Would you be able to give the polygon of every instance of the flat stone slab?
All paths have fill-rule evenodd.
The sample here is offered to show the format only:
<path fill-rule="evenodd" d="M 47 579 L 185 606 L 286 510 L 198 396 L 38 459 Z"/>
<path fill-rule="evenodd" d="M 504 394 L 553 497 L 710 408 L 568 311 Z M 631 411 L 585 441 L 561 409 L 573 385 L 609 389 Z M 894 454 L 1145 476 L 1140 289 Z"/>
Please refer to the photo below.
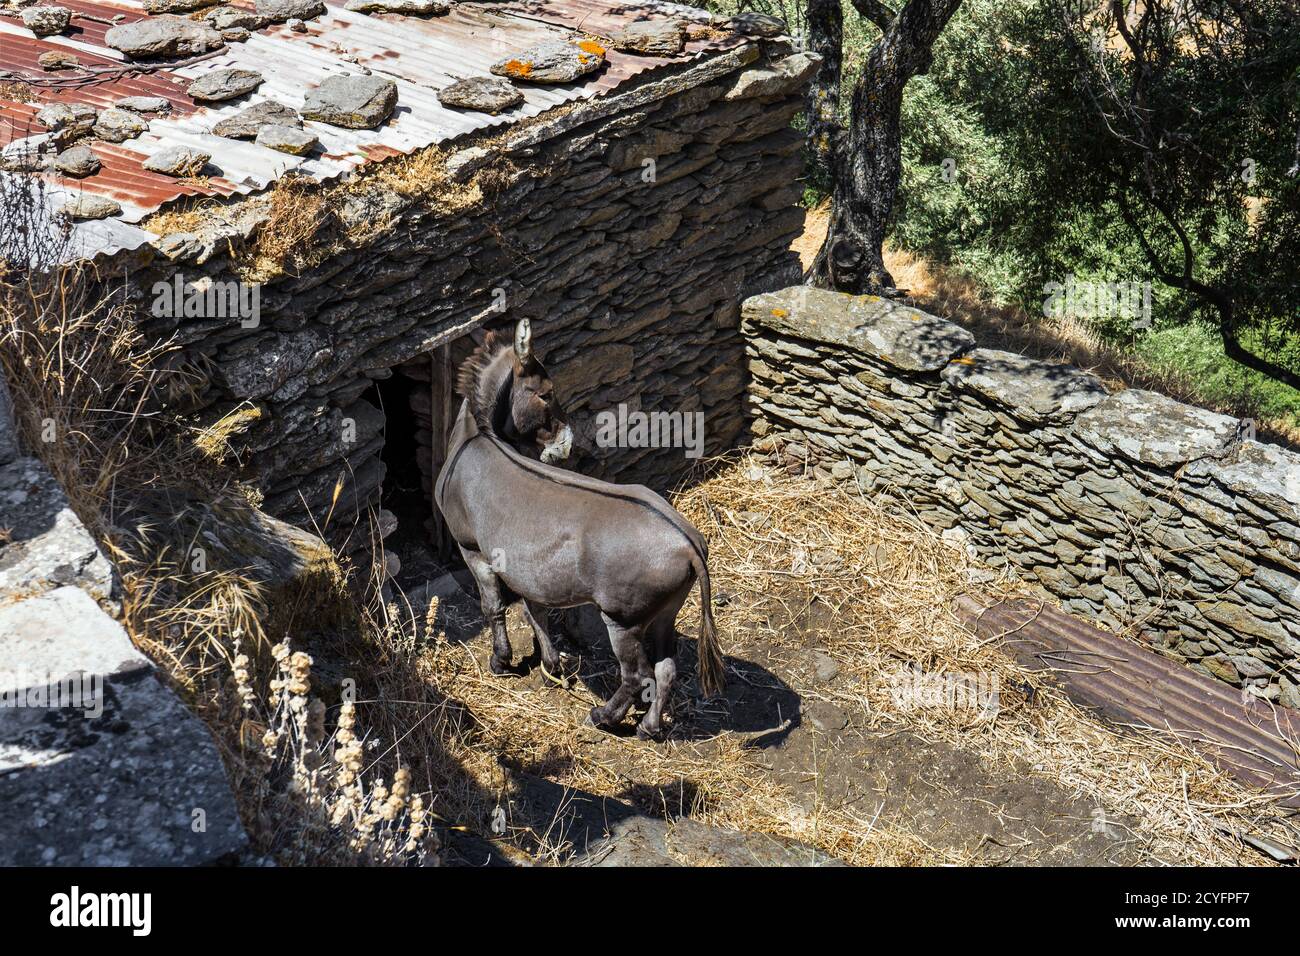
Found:
<path fill-rule="evenodd" d="M 110 108 L 100 113 L 93 126 L 93 131 L 96 138 L 106 142 L 119 143 L 139 136 L 148 129 L 148 122 L 132 111 L 114 108 Z"/>
<path fill-rule="evenodd" d="M 62 205 L 59 210 L 60 215 L 72 220 L 85 221 L 99 220 L 120 214 L 122 209 L 119 203 L 106 197 L 90 194 L 80 194 Z"/>
<path fill-rule="evenodd" d="M 186 146 L 176 146 L 166 148 L 151 156 L 141 164 L 147 170 L 177 177 L 195 176 L 199 174 L 211 158 L 211 155 L 195 148 Z"/>
<path fill-rule="evenodd" d="M 905 371 L 936 371 L 946 366 L 951 359 L 973 348 L 976 340 L 962 327 L 900 303 L 874 296 L 853 296 L 805 286 L 797 286 L 753 297 L 743 303 L 742 311 L 745 320 L 794 337 L 848 348 Z"/>
<path fill-rule="evenodd" d="M 741 72 L 731 87 L 723 96 L 726 101 L 786 96 L 802 87 L 820 66 L 822 59 L 819 55 L 807 52 L 797 52 L 771 65 L 752 68 Z"/>
<path fill-rule="evenodd" d="M 389 13 L 405 15 L 419 15 L 424 16 L 446 14 L 450 8 L 450 4 L 444 0 L 347 0 L 344 8 L 350 11 L 366 13 Z"/>
<path fill-rule="evenodd" d="M 773 37 L 785 34 L 788 28 L 785 21 L 776 17 L 751 11 L 747 11 L 739 14 L 727 22 L 727 26 L 735 32 L 746 36 Z"/>
<path fill-rule="evenodd" d="M 681 21 L 666 19 L 660 19 L 632 23 L 618 31 L 611 37 L 612 45 L 618 50 L 654 56 L 674 56 L 682 51 L 685 41 L 685 31 Z"/>
<path fill-rule="evenodd" d="M 88 147 L 83 145 L 73 147 L 57 155 L 54 162 L 55 167 L 64 174 L 76 178 L 80 178 L 95 174 L 101 167 L 100 161 Z"/>
<path fill-rule="evenodd" d="M 492 64 L 490 73 L 515 81 L 548 84 L 559 84 L 572 82 L 601 68 L 605 61 L 605 49 L 595 41 L 584 40 L 575 42 L 561 41 L 546 41 Z"/>
<path fill-rule="evenodd" d="M 267 100 L 246 108 L 234 115 L 216 123 L 212 131 L 216 135 L 228 138 L 241 139 L 254 139 L 265 126 L 276 126 L 301 128 L 302 122 L 296 110 L 274 100 Z"/>
<path fill-rule="evenodd" d="M 1045 362 L 1014 353 L 987 349 L 977 349 L 966 355 L 952 360 L 940 375 L 954 387 L 979 394 L 1005 407 L 1022 420 L 1036 421 L 1073 416 L 1095 405 L 1107 396 L 1107 392 L 1097 377 L 1072 366 Z"/>
<path fill-rule="evenodd" d="M 256 13 L 273 22 L 283 22 L 293 19 L 308 20 L 326 13 L 326 5 L 320 0 L 257 0 L 255 7 Z"/>
<path fill-rule="evenodd" d="M 123 629 L 78 588 L 68 587 L 0 608 L 0 701 L 0 794 L 0 866 L 62 865 L 195 865 L 209 863 L 241 852 L 247 843 L 216 746 L 207 730 L 156 677 L 151 664 L 131 643 Z"/>
<path fill-rule="evenodd" d="M 505 79 L 478 77 L 459 79 L 438 91 L 438 100 L 445 106 L 484 112 L 494 115 L 506 109 L 522 104 L 525 100 L 524 95 Z"/>
<path fill-rule="evenodd" d="M 113 568 L 81 522 L 71 510 L 63 490 L 45 467 L 35 458 L 19 458 L 0 467 L 0 528 L 9 529 L 8 541 L 0 541 L 0 597 L 29 595 L 59 587 L 72 585 L 83 588 L 98 600 L 110 600 L 115 593 Z"/>
<path fill-rule="evenodd" d="M 1222 457 L 1230 440 L 1234 438 L 1238 422 L 1233 418 L 1179 402 L 1158 393 L 1137 389 L 1129 389 L 1110 396 L 1079 416 L 1071 431 L 1076 437 L 1104 454 L 1119 454 L 1131 461 L 1166 468 L 1175 467 L 1197 459 Z"/>
<path fill-rule="evenodd" d="M 208 73 L 191 83 L 187 89 L 187 93 L 196 100 L 218 102 L 243 96 L 256 90 L 264 81 L 262 74 L 256 71 L 238 68 L 225 68 Z"/>
<path fill-rule="evenodd" d="M 22 23 L 38 37 L 55 35 L 63 32 L 70 25 L 71 11 L 66 7 L 47 5 L 29 6 L 20 13 Z"/>
<path fill-rule="evenodd" d="M 141 96 L 129 96 L 116 101 L 114 106 L 119 109 L 142 113 L 166 113 L 171 111 L 171 103 L 163 97 Z"/>
<path fill-rule="evenodd" d="M 256 30 L 265 26 L 269 20 L 266 16 L 250 10 L 235 6 L 223 5 L 207 11 L 203 17 L 219 31 L 234 29 Z"/>
<path fill-rule="evenodd" d="M 300 128 L 290 126 L 268 125 L 258 131 L 255 140 L 256 144 L 292 155 L 304 155 L 320 144 L 317 136 Z"/>
<path fill-rule="evenodd" d="M 110 28 L 105 35 L 105 44 L 135 59 L 190 57 L 221 48 L 225 42 L 220 33 L 205 22 L 169 14 L 163 14 Z"/>
<path fill-rule="evenodd" d="M 1229 490 L 1264 505 L 1294 524 L 1300 524 L 1300 454 L 1275 445 L 1248 440 L 1242 442 L 1236 453 L 1219 460 L 1207 458 L 1191 463 L 1183 473 L 1190 478 L 1205 476 L 1212 478 Z"/>
<path fill-rule="evenodd" d="M 395 108 L 397 100 L 397 87 L 392 81 L 373 76 L 329 76 L 318 87 L 307 92 L 301 114 L 303 118 L 351 129 L 372 129 L 383 123 Z"/>
<path fill-rule="evenodd" d="M 99 114 L 92 105 L 77 103 L 55 103 L 42 109 L 37 115 L 37 120 L 51 132 L 65 133 L 75 137 L 89 134 L 95 125 Z"/>
<path fill-rule="evenodd" d="M 142 0 L 145 11 L 152 14 L 183 13 L 193 11 L 208 5 L 209 0 Z"/>

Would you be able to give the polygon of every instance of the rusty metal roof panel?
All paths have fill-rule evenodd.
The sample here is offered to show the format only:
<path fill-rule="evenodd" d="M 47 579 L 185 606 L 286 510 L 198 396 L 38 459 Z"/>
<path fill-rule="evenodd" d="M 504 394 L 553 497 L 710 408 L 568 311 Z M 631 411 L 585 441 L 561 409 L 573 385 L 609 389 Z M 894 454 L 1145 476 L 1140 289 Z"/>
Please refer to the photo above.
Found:
<path fill-rule="evenodd" d="M 68 0 L 75 17 L 67 36 L 37 39 L 15 21 L 0 18 L 0 74 L 33 79 L 39 103 L 26 104 L 0 99 L 0 144 L 42 130 L 33 115 L 48 102 L 86 102 L 101 109 L 128 95 L 164 96 L 174 107 L 168 115 L 151 118 L 148 132 L 121 145 L 93 144 L 104 166 L 97 174 L 74 183 L 52 174 L 45 176 L 54 186 L 110 196 L 123 206 L 122 222 L 135 223 L 184 195 L 228 196 L 262 191 L 291 168 L 324 182 L 358 166 L 534 116 L 565 103 L 606 94 L 638 76 L 716 50 L 747 42 L 736 36 L 691 42 L 679 58 L 641 57 L 609 50 L 606 68 L 581 82 L 559 86 L 521 85 L 525 103 L 499 116 L 447 109 L 437 100 L 436 91 L 456 78 L 489 75 L 489 65 L 544 40 L 585 31 L 607 36 L 624 23 L 653 16 L 703 17 L 699 11 L 649 0 L 631 5 L 598 0 L 520 0 L 516 2 L 456 5 L 448 15 L 428 19 L 390 14 L 364 15 L 343 9 L 343 0 L 327 0 L 328 10 L 299 33 L 275 24 L 196 63 L 132 72 L 123 56 L 103 44 L 109 21 L 126 22 L 143 18 L 142 4 L 128 0 L 110 3 Z M 394 80 L 399 90 L 396 114 L 376 130 L 350 130 L 311 121 L 304 125 L 321 140 L 321 151 L 308 157 L 295 157 L 210 133 L 216 122 L 267 98 L 301 109 L 307 92 L 329 76 L 366 71 Z M 255 94 L 227 104 L 200 104 L 184 93 L 190 81 L 216 69 L 235 66 L 259 70 L 265 81 Z M 140 163 L 163 147 L 189 145 L 211 154 L 214 176 L 180 181 L 143 170 Z M 113 70 L 81 85 L 69 83 L 69 73 L 45 73 L 35 62 L 41 53 L 57 47 L 73 51 L 86 66 Z M 123 242 L 147 233 L 121 231 Z"/>
<path fill-rule="evenodd" d="M 1098 629 L 1063 612 L 1049 604 L 1019 600 L 992 602 L 967 595 L 958 602 L 958 615 L 977 636 L 994 640 L 1027 669 L 1052 672 L 1070 698 L 1118 724 L 1166 734 L 1197 750 L 1246 783 L 1274 794 L 1284 805 L 1300 807 L 1300 714 L 1242 694 L 1242 690 L 1201 674 L 1123 638 Z"/>

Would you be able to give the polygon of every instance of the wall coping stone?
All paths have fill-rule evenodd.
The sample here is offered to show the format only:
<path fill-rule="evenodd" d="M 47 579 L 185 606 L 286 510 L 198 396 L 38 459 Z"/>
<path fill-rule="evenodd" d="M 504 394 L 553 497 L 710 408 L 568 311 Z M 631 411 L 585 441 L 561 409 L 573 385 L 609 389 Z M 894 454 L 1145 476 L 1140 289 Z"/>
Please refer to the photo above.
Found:
<path fill-rule="evenodd" d="M 749 298 L 743 304 L 743 316 L 749 321 L 788 335 L 848 348 L 905 371 L 932 372 L 943 368 L 950 360 L 974 347 L 973 335 L 960 326 L 897 302 L 874 296 L 852 296 L 806 286 L 797 286 Z"/>
<path fill-rule="evenodd" d="M 954 387 L 977 393 L 1009 409 L 1016 417 L 1033 422 L 1073 416 L 1098 404 L 1109 394 L 1096 376 L 1066 364 L 1044 362 L 1012 352 L 979 348 L 967 355 L 952 360 L 941 373 L 942 378 Z"/>
<path fill-rule="evenodd" d="M 1210 477 L 1234 493 L 1249 495 L 1255 501 L 1271 508 L 1280 516 L 1300 524 L 1300 454 L 1278 446 L 1245 439 L 1235 454 L 1222 460 L 1207 458 L 1191 463 L 1183 473 L 1188 478 Z"/>
<path fill-rule="evenodd" d="M 1073 427 L 1074 435 L 1102 453 L 1120 455 L 1133 462 L 1172 469 L 1198 459 L 1223 457 L 1236 434 L 1238 423 L 1236 419 L 1183 403 L 1158 393 L 1139 389 L 1128 389 L 1110 396 L 1079 416 Z"/>

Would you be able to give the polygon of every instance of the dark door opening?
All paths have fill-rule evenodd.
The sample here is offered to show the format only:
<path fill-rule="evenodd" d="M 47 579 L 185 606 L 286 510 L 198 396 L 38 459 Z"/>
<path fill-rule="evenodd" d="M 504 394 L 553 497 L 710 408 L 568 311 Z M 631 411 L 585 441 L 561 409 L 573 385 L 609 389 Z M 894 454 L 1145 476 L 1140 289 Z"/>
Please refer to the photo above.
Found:
<path fill-rule="evenodd" d="M 432 476 L 428 462 L 421 463 L 430 453 L 428 412 L 430 389 L 426 364 L 394 368 L 390 377 L 374 383 L 364 398 L 380 408 L 385 417 L 384 438 L 381 457 L 386 469 L 381 496 L 381 507 L 393 514 L 397 521 L 396 529 L 383 541 L 385 550 L 396 554 L 401 565 L 395 580 L 404 590 L 422 585 L 441 576 L 449 569 L 439 560 L 434 541 L 435 524 L 432 497 Z"/>

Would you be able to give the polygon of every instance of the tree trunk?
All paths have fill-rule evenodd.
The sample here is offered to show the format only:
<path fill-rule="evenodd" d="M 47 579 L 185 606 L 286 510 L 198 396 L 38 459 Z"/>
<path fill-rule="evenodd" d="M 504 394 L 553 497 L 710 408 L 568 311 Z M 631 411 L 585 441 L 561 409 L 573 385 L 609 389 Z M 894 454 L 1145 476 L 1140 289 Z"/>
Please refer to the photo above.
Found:
<path fill-rule="evenodd" d="M 901 145 L 900 114 L 903 84 L 880 82 L 881 74 L 866 74 L 854 90 L 852 121 L 848 135 L 843 138 L 835 170 L 831 217 L 826 238 L 810 270 L 809 280 L 813 284 L 854 294 L 882 294 L 894 291 L 894 280 L 883 263 L 883 244 L 897 192 L 900 173 Z"/>
<path fill-rule="evenodd" d="M 842 12 L 840 0 L 809 0 L 807 12 L 808 48 L 822 57 L 822 63 L 808 91 L 806 113 L 808 128 L 807 139 L 810 164 L 834 178 L 834 161 L 840 130 L 837 111 L 839 101 L 842 65 Z"/>
<path fill-rule="evenodd" d="M 911 77 L 929 70 L 932 47 L 961 0 L 910 0 L 897 16 L 875 0 L 854 0 L 854 7 L 882 28 L 882 38 L 876 43 L 853 92 L 849 132 L 838 139 L 833 169 L 832 211 L 827 236 L 806 278 L 809 283 L 855 294 L 894 294 L 894 280 L 883 264 L 883 244 L 893 210 L 900 175 L 901 153 L 900 113 L 904 88 Z"/>

